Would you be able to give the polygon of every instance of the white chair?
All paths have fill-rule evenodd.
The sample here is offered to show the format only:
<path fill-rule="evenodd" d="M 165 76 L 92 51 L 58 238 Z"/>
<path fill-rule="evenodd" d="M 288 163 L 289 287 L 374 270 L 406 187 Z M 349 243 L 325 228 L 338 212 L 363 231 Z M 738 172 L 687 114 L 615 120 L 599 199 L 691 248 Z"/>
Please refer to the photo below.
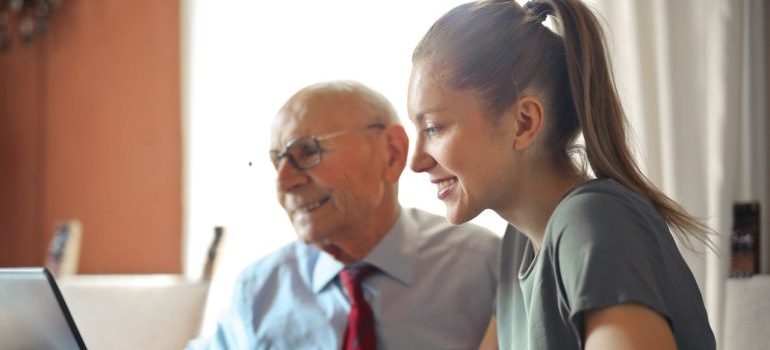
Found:
<path fill-rule="evenodd" d="M 201 319 L 208 289 L 208 281 L 189 281 L 177 275 L 75 275 L 61 277 L 57 282 L 83 338 L 89 349 L 129 350 L 182 349 L 190 339 L 196 336 L 200 328 Z"/>
<path fill-rule="evenodd" d="M 749 278 L 728 279 L 725 312 L 723 350 L 762 350 L 770 348 L 770 275 L 756 275 Z"/>

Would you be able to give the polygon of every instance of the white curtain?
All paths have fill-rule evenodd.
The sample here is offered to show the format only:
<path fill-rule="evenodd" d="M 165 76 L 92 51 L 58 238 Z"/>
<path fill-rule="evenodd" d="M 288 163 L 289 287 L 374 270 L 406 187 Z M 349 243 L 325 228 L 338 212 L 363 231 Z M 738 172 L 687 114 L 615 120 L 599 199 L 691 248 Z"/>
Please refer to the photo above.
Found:
<path fill-rule="evenodd" d="M 719 348 L 725 348 L 723 341 L 726 286 L 730 260 L 729 235 L 732 229 L 732 204 L 737 201 L 759 201 L 767 214 L 767 189 L 768 185 L 765 101 L 765 61 L 763 30 L 763 0 L 593 0 L 593 5 L 603 18 L 610 32 L 609 39 L 618 85 L 633 132 L 638 159 L 645 173 L 662 189 L 685 207 L 692 214 L 703 219 L 719 234 L 713 237 L 716 251 L 709 250 L 702 244 L 695 244 L 695 251 L 682 248 L 702 290 Z M 761 265 L 766 272 L 767 259 L 763 258 Z M 763 229 L 763 239 L 767 241 L 767 230 Z"/>

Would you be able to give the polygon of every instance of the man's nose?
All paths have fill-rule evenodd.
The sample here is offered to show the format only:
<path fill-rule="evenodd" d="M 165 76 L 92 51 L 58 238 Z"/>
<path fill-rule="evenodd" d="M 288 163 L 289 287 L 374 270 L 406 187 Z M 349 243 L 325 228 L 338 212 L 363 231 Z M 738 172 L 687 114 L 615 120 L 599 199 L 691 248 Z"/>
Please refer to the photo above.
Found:
<path fill-rule="evenodd" d="M 276 170 L 277 174 L 277 187 L 280 192 L 287 192 L 308 183 L 311 180 L 306 172 L 296 168 L 288 158 L 284 158 L 279 161 L 278 166 Z"/>

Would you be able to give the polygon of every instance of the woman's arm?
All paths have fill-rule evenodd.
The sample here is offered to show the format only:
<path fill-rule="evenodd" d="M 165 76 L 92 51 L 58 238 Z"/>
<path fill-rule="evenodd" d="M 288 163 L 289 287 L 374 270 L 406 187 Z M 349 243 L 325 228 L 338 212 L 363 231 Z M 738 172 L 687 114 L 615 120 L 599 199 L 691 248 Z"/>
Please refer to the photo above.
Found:
<path fill-rule="evenodd" d="M 486 333 L 483 338 L 481 343 L 479 346 L 479 350 L 497 350 L 498 346 L 496 326 L 496 318 L 494 314 L 490 320 Z"/>
<path fill-rule="evenodd" d="M 676 349 L 676 344 L 671 330 L 666 320 L 658 313 L 644 306 L 632 302 L 606 308 L 587 311 L 584 337 L 586 350 L 609 349 L 659 349 L 663 350 Z"/>

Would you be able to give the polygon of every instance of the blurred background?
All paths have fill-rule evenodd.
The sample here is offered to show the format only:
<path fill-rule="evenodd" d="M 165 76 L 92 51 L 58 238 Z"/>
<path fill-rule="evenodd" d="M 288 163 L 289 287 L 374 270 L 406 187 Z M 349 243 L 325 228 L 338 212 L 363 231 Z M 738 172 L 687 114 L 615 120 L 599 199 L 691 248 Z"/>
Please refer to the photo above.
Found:
<path fill-rule="evenodd" d="M 406 94 L 412 49 L 430 25 L 442 14 L 463 1 L 366 1 L 342 0 L 271 2 L 236 0 L 0 0 L 0 267 L 39 266 L 50 262 L 62 224 L 76 222 L 79 240 L 75 275 L 174 275 L 186 281 L 206 280 L 204 272 L 216 226 L 223 228 L 212 283 L 194 304 L 201 308 L 202 332 L 210 332 L 218 315 L 228 302 L 234 276 L 247 264 L 295 238 L 287 218 L 276 201 L 273 170 L 268 157 L 270 123 L 278 108 L 297 89 L 318 81 L 353 78 L 385 94 L 395 106 L 412 138 L 414 131 L 406 115 Z M 715 332 L 723 340 L 730 331 L 731 283 L 756 283 L 757 278 L 736 280 L 729 277 L 760 275 L 770 272 L 770 239 L 767 228 L 770 149 L 769 89 L 770 5 L 763 0 L 591 0 L 606 25 L 619 88 L 632 129 L 630 135 L 640 166 L 663 190 L 717 230 L 716 252 L 697 244 L 686 255 L 705 297 Z M 400 188 L 401 204 L 442 214 L 444 209 L 425 177 L 405 170 Z M 473 221 L 501 234 L 506 223 L 487 211 Z M 770 283 L 756 289 L 769 306 Z M 90 299 L 71 297 L 86 306 Z"/>

